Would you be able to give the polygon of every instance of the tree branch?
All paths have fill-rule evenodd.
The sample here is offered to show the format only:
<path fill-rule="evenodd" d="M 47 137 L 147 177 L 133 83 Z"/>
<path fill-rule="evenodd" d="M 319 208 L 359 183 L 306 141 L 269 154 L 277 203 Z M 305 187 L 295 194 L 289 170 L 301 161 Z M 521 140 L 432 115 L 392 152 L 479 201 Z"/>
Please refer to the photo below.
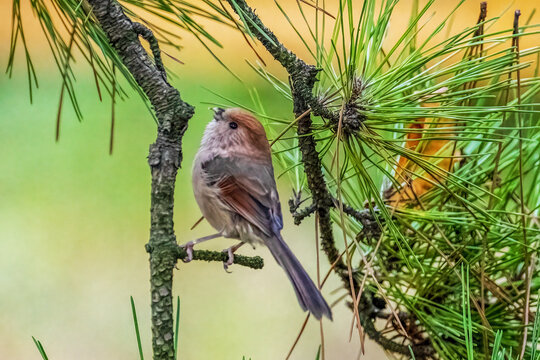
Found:
<path fill-rule="evenodd" d="M 135 32 L 146 40 L 150 46 L 154 60 L 155 66 L 160 72 L 164 80 L 167 81 L 167 77 L 165 68 L 162 61 L 161 55 L 161 51 L 157 40 L 154 35 L 152 31 L 144 25 L 140 23 L 133 23 L 133 28 Z"/>
<path fill-rule="evenodd" d="M 362 230 L 359 235 L 365 236 L 370 238 L 379 237 L 381 234 L 381 228 L 379 223 L 370 209 L 358 210 L 346 204 L 342 204 L 342 208 L 344 213 L 351 217 L 355 219 L 362 224 Z M 334 199 L 334 203 L 336 207 L 338 203 L 336 199 Z"/>
<path fill-rule="evenodd" d="M 213 251 L 205 250 L 193 250 L 193 260 L 224 262 L 228 260 L 228 254 L 224 252 Z M 262 269 L 264 265 L 264 261 L 261 257 L 257 256 L 250 257 L 236 254 L 234 256 L 233 263 L 239 265 L 247 267 L 254 269 Z M 187 253 L 185 249 L 179 246 L 178 245 L 177 250 L 177 259 L 183 259 L 187 257 Z"/>
<path fill-rule="evenodd" d="M 119 55 L 123 63 L 147 96 L 154 109 L 158 122 L 158 132 L 156 142 L 150 146 L 148 159 L 152 177 L 151 202 L 151 221 L 150 238 L 146 248 L 150 255 L 152 326 L 152 339 L 154 359 L 174 359 L 173 313 L 172 297 L 172 284 L 173 270 L 178 257 L 178 248 L 173 226 L 174 191 L 177 171 L 182 161 L 182 152 L 181 147 L 183 135 L 194 112 L 194 108 L 182 100 L 178 91 L 167 82 L 157 42 L 151 31 L 142 25 L 134 23 L 125 15 L 121 6 L 114 0 L 88 0 L 93 9 L 92 10 L 111 45 Z M 154 63 L 149 57 L 139 40 L 139 34 L 149 42 L 154 57 Z"/>
<path fill-rule="evenodd" d="M 317 208 L 315 205 L 316 204 L 312 204 L 299 211 L 295 211 L 291 213 L 292 216 L 294 220 L 295 225 L 300 225 L 300 224 L 302 220 L 316 212 Z"/>
<path fill-rule="evenodd" d="M 355 219 L 362 224 L 364 230 L 369 230 L 373 234 L 380 234 L 380 227 L 370 209 L 358 210 L 344 203 L 342 205 L 343 212 L 347 215 Z M 290 212 L 294 220 L 295 225 L 299 225 L 304 219 L 314 213 L 318 209 L 314 203 L 300 210 L 297 209 L 300 207 L 301 202 L 297 195 L 297 199 L 289 199 L 289 204 Z M 337 209 L 338 207 L 338 200 L 332 197 L 332 206 Z"/>
<path fill-rule="evenodd" d="M 307 64 L 286 48 L 264 24 L 244 0 L 227 0 L 234 11 L 243 19 L 247 19 L 245 25 L 252 32 L 268 51 L 288 72 L 293 100 L 293 110 L 295 117 L 299 118 L 297 132 L 304 168 L 307 178 L 307 182 L 313 198 L 313 204 L 319 216 L 319 225 L 322 248 L 331 264 L 335 264 L 334 268 L 347 289 L 351 290 L 350 281 L 352 281 L 354 290 L 359 292 L 360 286 L 355 278 L 350 279 L 347 266 L 340 257 L 340 253 L 335 245 L 330 214 L 330 210 L 334 205 L 333 198 L 328 189 L 322 170 L 322 166 L 316 146 L 316 141 L 312 134 L 312 114 L 328 119 L 336 123 L 339 119 L 339 114 L 325 107 L 322 101 L 313 95 L 313 90 L 319 70 L 315 66 Z M 409 353 L 408 346 L 387 339 L 374 328 L 372 307 L 366 305 L 367 298 L 372 295 L 365 289 L 360 296 L 359 307 L 360 319 L 368 335 L 385 349 L 403 354 L 405 350 Z M 433 351 L 433 347 L 429 344 L 414 350 L 417 358 L 427 358 Z M 365 220 L 364 215 L 351 208 L 347 207 L 343 210 L 360 221 Z M 307 216 L 312 209 L 308 207 L 300 216 Z M 310 109 L 311 114 L 300 117 Z"/>
<path fill-rule="evenodd" d="M 381 332 L 376 329 L 375 324 L 376 316 L 379 311 L 373 303 L 373 296 L 371 292 L 365 289 L 359 301 L 359 307 L 365 310 L 359 312 L 361 322 L 365 332 L 369 337 L 380 345 L 386 350 L 400 354 L 410 356 L 412 351 L 416 358 L 427 359 L 432 358 L 435 353 L 435 351 L 427 338 L 423 344 L 413 344 L 407 345 L 403 343 L 399 343 L 386 338 Z M 404 318 L 412 315 L 401 313 L 400 315 Z"/>

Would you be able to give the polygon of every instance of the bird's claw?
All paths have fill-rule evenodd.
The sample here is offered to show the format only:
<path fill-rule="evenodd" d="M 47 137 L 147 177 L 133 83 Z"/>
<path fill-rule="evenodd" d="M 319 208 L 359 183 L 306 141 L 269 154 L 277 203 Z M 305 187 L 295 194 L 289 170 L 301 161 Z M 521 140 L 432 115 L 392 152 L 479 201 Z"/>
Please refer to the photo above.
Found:
<path fill-rule="evenodd" d="M 228 270 L 229 266 L 233 264 L 234 262 L 234 254 L 233 247 L 229 247 L 231 248 L 225 249 L 224 248 L 223 252 L 228 254 L 228 258 L 227 260 L 223 262 L 223 265 L 225 272 L 230 273 L 232 273 L 233 272 Z"/>
<path fill-rule="evenodd" d="M 185 244 L 180 246 L 183 247 L 185 249 L 187 254 L 186 258 L 185 258 L 181 260 L 185 263 L 188 263 L 192 261 L 193 259 L 193 252 L 194 242 L 192 241 L 190 241 Z"/>

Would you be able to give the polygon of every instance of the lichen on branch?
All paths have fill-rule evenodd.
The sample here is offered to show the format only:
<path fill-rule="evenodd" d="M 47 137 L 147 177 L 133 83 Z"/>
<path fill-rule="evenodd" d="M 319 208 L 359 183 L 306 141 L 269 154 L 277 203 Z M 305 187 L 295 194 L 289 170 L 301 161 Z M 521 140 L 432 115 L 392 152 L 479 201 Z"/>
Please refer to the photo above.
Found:
<path fill-rule="evenodd" d="M 204 250 L 193 250 L 193 260 L 205 261 L 210 262 L 223 262 L 227 261 L 229 257 L 227 253 L 223 252 Z M 234 254 L 233 264 L 234 264 L 255 269 L 262 269 L 264 265 L 264 261 L 261 257 L 257 256 L 250 257 L 242 255 Z M 179 246 L 177 248 L 177 255 L 178 259 L 183 259 L 187 257 L 187 253 L 185 249 Z"/>

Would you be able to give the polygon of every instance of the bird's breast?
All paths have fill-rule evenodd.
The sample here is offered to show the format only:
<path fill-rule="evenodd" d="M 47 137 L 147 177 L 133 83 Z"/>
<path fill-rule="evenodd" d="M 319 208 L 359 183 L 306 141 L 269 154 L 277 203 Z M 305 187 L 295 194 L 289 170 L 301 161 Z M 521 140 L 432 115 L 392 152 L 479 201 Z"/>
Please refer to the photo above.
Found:
<path fill-rule="evenodd" d="M 232 219 L 225 205 L 220 199 L 219 195 L 220 191 L 216 185 L 208 180 L 201 161 L 196 161 L 193 168 L 192 183 L 195 198 L 204 217 L 217 231 L 225 235 L 230 234 L 232 226 Z"/>

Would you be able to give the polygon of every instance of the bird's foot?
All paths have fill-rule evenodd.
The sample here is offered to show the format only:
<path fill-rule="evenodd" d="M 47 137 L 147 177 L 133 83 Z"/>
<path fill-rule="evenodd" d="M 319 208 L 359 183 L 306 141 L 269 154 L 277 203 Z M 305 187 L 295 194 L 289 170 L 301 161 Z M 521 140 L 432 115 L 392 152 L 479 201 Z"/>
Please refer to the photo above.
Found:
<path fill-rule="evenodd" d="M 231 273 L 233 272 L 228 270 L 229 266 L 233 264 L 234 262 L 234 246 L 223 250 L 223 252 L 228 254 L 228 258 L 227 260 L 223 262 L 223 267 L 226 273 Z"/>
<path fill-rule="evenodd" d="M 185 263 L 188 263 L 192 261 L 193 259 L 193 250 L 195 243 L 192 241 L 191 241 L 179 246 L 186 250 L 187 256 L 181 260 Z"/>
<path fill-rule="evenodd" d="M 186 258 L 182 259 L 183 263 L 187 263 L 193 260 L 193 251 L 194 245 L 203 242 L 222 236 L 220 235 L 222 234 L 218 233 L 199 238 L 193 241 L 191 241 L 179 246 L 185 249 L 187 254 Z"/>
<path fill-rule="evenodd" d="M 223 250 L 223 252 L 228 254 L 228 259 L 225 261 L 223 263 L 224 270 L 228 273 L 232 273 L 228 269 L 228 267 L 234 263 L 234 254 L 239 248 L 245 244 L 244 242 L 240 242 L 240 243 Z"/>

